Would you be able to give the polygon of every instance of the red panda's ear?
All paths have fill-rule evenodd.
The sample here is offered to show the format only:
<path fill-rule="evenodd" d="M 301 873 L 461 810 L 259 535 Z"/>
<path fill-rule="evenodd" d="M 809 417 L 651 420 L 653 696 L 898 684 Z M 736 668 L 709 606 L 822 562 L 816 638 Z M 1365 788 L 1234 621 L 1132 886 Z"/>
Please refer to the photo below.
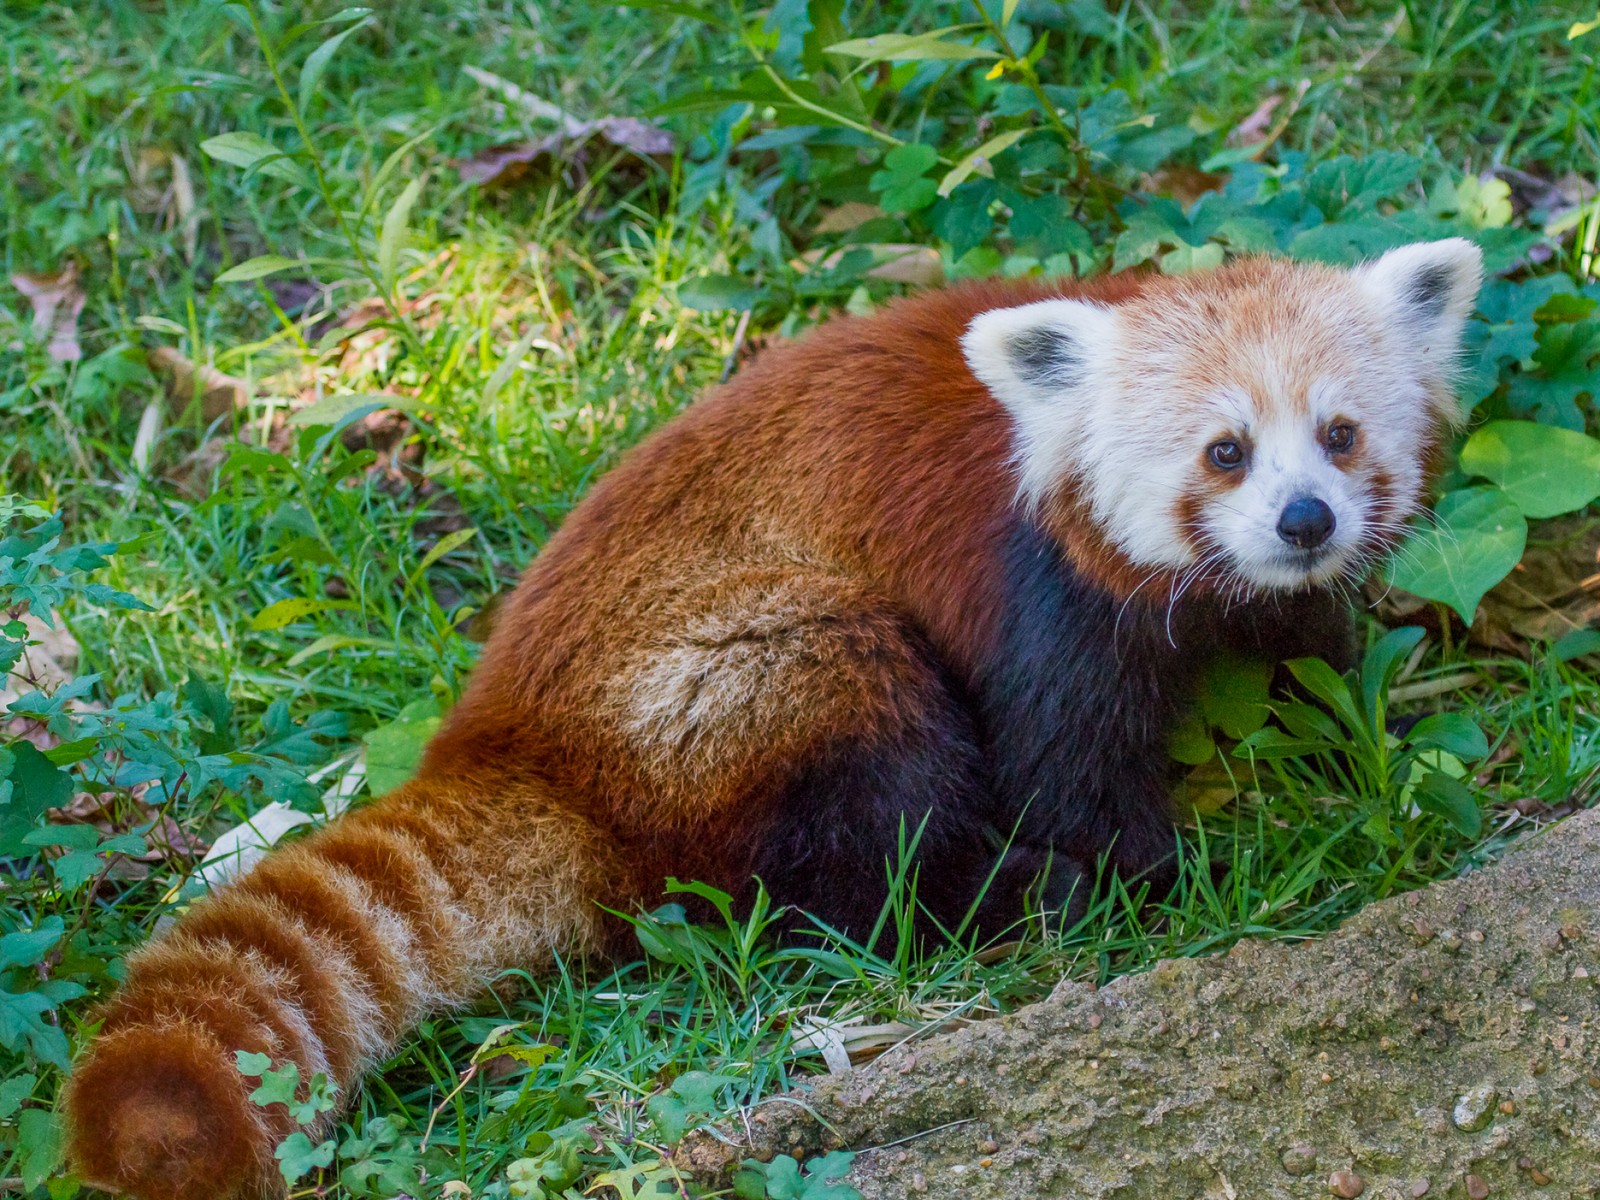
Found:
<path fill-rule="evenodd" d="M 1457 355 L 1464 326 L 1472 311 L 1483 277 L 1482 253 L 1476 245 L 1460 237 L 1405 245 L 1355 269 L 1355 277 L 1362 288 L 1377 304 L 1381 313 L 1402 331 L 1402 342 L 1422 360 L 1421 366 L 1431 374 L 1446 375 Z"/>
<path fill-rule="evenodd" d="M 980 313 L 972 322 L 962 338 L 963 356 L 974 375 L 1020 420 L 1028 420 L 1039 408 L 1054 409 L 1097 375 L 1097 369 L 1108 359 L 1117 335 L 1117 318 L 1111 309 L 1082 300 L 1054 299 Z"/>
<path fill-rule="evenodd" d="M 1120 322 L 1113 309 L 1083 301 L 1054 299 L 978 314 L 961 339 L 967 367 L 1011 415 L 1014 425 L 1020 494 L 1032 503 L 1057 486 L 1076 458 L 1087 412 L 1113 375 Z"/>

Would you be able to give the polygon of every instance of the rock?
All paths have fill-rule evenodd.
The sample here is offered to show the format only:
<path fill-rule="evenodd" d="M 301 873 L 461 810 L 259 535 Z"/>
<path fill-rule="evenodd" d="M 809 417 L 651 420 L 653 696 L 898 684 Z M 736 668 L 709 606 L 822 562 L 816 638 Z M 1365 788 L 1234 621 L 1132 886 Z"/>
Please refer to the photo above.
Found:
<path fill-rule="evenodd" d="M 1292 1176 L 1302 1176 L 1312 1171 L 1316 1164 L 1316 1152 L 1313 1146 L 1303 1143 L 1297 1143 L 1284 1151 L 1281 1160 L 1285 1171 Z"/>
<path fill-rule="evenodd" d="M 1494 1085 L 1485 1083 L 1471 1089 L 1456 1100 L 1452 1114 L 1452 1121 L 1456 1128 L 1465 1132 L 1477 1132 L 1486 1128 L 1493 1119 L 1498 1093 Z"/>
<path fill-rule="evenodd" d="M 1594 1021 L 1596 981 L 1572 974 L 1600 928 L 1600 811 L 1583 811 L 1533 837 L 1490 867 L 1365 909 L 1324 939 L 1292 945 L 1254 941 L 1218 958 L 1169 960 L 1098 989 L 1063 983 L 1042 1003 L 917 1044 L 914 1059 L 904 1050 L 757 1108 L 751 1118 L 685 1139 L 674 1160 L 722 1186 L 739 1161 L 801 1146 L 809 1154 L 848 1145 L 860 1149 L 850 1180 L 869 1200 L 903 1200 L 910 1193 L 981 1200 L 1178 1200 L 1205 1195 L 1298 1200 L 1319 1193 L 1315 1151 L 1359 1164 L 1367 1197 L 1529 1194 L 1543 1177 L 1563 1196 L 1600 1197 L 1600 1021 Z M 1210 1164 L 1212 1183 L 1197 1186 L 1197 1164 Z M 1553 936 L 1566 925 L 1580 938 Z"/>
<path fill-rule="evenodd" d="M 1328 1190 L 1331 1195 L 1346 1200 L 1353 1200 L 1365 1193 L 1365 1182 L 1360 1175 L 1348 1170 L 1338 1170 L 1329 1175 Z"/>
<path fill-rule="evenodd" d="M 1487 1200 L 1491 1193 L 1489 1186 L 1486 1181 L 1476 1174 L 1467 1174 L 1464 1181 L 1466 1193 L 1470 1200 Z"/>

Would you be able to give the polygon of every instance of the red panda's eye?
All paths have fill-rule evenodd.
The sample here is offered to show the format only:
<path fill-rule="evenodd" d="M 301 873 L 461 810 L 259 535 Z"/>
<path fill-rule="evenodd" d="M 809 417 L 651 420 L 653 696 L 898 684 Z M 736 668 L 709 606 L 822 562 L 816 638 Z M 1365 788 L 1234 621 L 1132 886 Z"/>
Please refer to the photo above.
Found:
<path fill-rule="evenodd" d="M 1348 452 L 1353 447 L 1355 440 L 1355 430 L 1353 426 L 1347 423 L 1338 423 L 1329 427 L 1325 435 L 1325 441 L 1329 450 L 1336 453 Z"/>
<path fill-rule="evenodd" d="M 1220 440 L 1209 447 L 1209 458 L 1214 465 L 1224 470 L 1232 470 L 1242 465 L 1245 460 L 1245 450 L 1239 442 L 1232 440 Z"/>

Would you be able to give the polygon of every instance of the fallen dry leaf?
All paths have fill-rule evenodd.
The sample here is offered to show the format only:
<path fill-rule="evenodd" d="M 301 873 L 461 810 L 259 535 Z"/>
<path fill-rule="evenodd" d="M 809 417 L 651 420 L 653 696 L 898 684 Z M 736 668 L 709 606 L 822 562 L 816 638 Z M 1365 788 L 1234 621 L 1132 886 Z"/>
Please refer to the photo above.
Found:
<path fill-rule="evenodd" d="M 812 232 L 820 234 L 846 232 L 856 228 L 868 221 L 887 215 L 884 210 L 876 205 L 855 201 L 848 201 L 824 212 L 813 228 Z"/>
<path fill-rule="evenodd" d="M 1227 140 L 1230 145 L 1239 146 L 1256 145 L 1264 140 L 1273 115 L 1284 99 L 1280 93 L 1264 98 L 1251 113 L 1242 120 L 1230 131 Z"/>
<path fill-rule="evenodd" d="M 77 323 L 87 297 L 78 285 L 78 266 L 71 259 L 59 272 L 49 275 L 20 272 L 11 276 L 11 283 L 29 302 L 32 312 L 32 328 L 35 336 L 48 342 L 48 354 L 57 362 L 77 361 L 82 358 L 82 350 L 77 337 Z"/>
<path fill-rule="evenodd" d="M 1518 566 L 1484 597 L 1470 631 L 1471 641 L 1486 648 L 1524 655 L 1532 643 L 1553 641 L 1568 633 L 1595 625 L 1600 619 L 1600 522 L 1581 517 L 1540 522 Z"/>
<path fill-rule="evenodd" d="M 1164 165 L 1142 179 L 1143 190 L 1154 194 L 1168 196 L 1179 201 L 1187 207 L 1206 193 L 1220 191 L 1227 179 L 1226 175 L 1201 170 L 1195 166 L 1180 163 Z"/>
<path fill-rule="evenodd" d="M 174 416 L 181 416 L 195 399 L 198 390 L 202 420 L 208 424 L 244 406 L 252 393 L 246 381 L 222 372 L 208 365 L 199 365 L 171 347 L 159 347 L 148 352 L 147 361 L 152 371 L 163 380 Z"/>
<path fill-rule="evenodd" d="M 629 117 L 606 117 L 564 126 L 562 130 L 539 138 L 499 144 L 453 163 L 464 182 L 490 187 L 505 187 L 517 184 L 536 173 L 546 173 L 558 163 L 584 171 L 596 148 L 627 151 L 640 158 L 660 160 L 672 155 L 675 143 L 672 134 L 649 122 Z"/>
<path fill-rule="evenodd" d="M 825 251 L 818 249 L 807 251 L 800 256 L 796 265 L 805 270 L 830 270 L 837 266 L 847 253 L 858 250 L 869 250 L 873 255 L 875 264 L 866 271 L 866 277 L 923 286 L 933 286 L 944 281 L 943 263 L 938 251 L 929 246 L 899 243 L 876 243 Z"/>

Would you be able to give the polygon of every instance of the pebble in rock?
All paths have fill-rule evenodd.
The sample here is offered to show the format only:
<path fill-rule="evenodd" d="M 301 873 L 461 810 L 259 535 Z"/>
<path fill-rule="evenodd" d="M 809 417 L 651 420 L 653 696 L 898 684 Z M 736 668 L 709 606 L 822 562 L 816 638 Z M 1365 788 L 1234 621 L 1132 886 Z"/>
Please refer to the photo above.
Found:
<path fill-rule="evenodd" d="M 1359 1174 L 1344 1169 L 1332 1173 L 1328 1182 L 1329 1193 L 1344 1200 L 1353 1200 L 1365 1193 L 1365 1182 Z"/>
<path fill-rule="evenodd" d="M 1466 1192 L 1470 1200 L 1487 1200 L 1491 1193 L 1488 1183 L 1480 1177 L 1474 1174 L 1470 1174 L 1465 1177 L 1465 1184 Z"/>
<path fill-rule="evenodd" d="M 1477 1132 L 1486 1128 L 1493 1118 L 1497 1096 L 1497 1091 L 1493 1084 L 1485 1083 L 1471 1089 L 1458 1098 L 1454 1106 L 1452 1117 L 1455 1127 L 1464 1132 Z"/>
<path fill-rule="evenodd" d="M 1281 1157 L 1282 1164 L 1286 1172 L 1293 1176 L 1303 1176 L 1313 1170 L 1316 1164 L 1316 1153 L 1315 1148 L 1305 1143 L 1296 1143 L 1285 1150 Z"/>

